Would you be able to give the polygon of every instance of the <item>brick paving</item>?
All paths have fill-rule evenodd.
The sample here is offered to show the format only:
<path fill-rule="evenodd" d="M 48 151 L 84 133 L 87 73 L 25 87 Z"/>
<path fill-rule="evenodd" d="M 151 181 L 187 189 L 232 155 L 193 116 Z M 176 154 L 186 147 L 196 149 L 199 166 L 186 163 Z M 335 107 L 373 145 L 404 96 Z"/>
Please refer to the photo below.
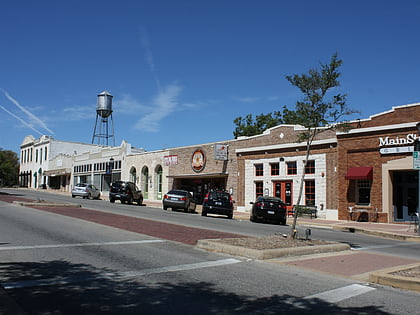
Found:
<path fill-rule="evenodd" d="M 246 236 L 231 233 L 227 233 L 190 227 L 174 224 L 161 222 L 115 214 L 82 208 L 68 207 L 55 207 L 33 206 L 33 208 L 54 213 L 84 220 L 100 224 L 122 229 L 132 232 L 138 233 L 191 245 L 195 245 L 198 239 L 210 239 L 227 238 L 244 237 Z"/>

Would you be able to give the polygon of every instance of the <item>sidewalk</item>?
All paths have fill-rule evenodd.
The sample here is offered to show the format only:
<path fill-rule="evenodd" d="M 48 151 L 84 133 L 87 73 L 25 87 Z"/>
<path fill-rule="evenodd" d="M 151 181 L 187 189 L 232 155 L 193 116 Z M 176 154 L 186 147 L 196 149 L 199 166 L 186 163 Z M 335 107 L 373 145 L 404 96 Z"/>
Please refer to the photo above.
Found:
<path fill-rule="evenodd" d="M 315 228 L 320 227 L 328 228 L 356 233 L 363 233 L 383 237 L 408 241 L 416 241 L 420 242 L 420 237 L 416 230 L 416 228 L 413 224 L 401 223 L 385 223 L 361 222 L 342 220 L 311 219 L 304 217 L 299 217 L 297 221 L 297 226 L 311 227 Z M 244 212 L 234 211 L 234 219 L 241 220 L 249 220 L 251 214 Z M 161 208 L 162 206 L 161 202 L 145 200 L 144 202 L 147 206 Z M 293 221 L 293 217 L 287 217 L 287 223 L 289 226 Z M 196 212 L 201 213 L 201 205 L 197 205 Z"/>

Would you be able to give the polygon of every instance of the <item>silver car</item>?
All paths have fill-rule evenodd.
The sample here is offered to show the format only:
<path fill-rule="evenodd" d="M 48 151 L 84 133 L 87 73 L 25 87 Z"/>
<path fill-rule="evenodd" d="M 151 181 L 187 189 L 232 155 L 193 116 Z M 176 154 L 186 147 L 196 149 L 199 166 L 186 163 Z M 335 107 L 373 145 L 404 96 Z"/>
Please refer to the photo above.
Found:
<path fill-rule="evenodd" d="M 100 197 L 100 192 L 96 187 L 95 185 L 91 184 L 80 183 L 75 185 L 71 192 L 72 194 L 72 198 L 74 198 L 77 196 L 83 197 L 85 200 L 86 198 L 93 199 L 99 199 Z"/>
<path fill-rule="evenodd" d="M 172 210 L 177 209 L 183 209 L 185 213 L 186 212 L 195 212 L 196 206 L 196 202 L 193 197 L 192 193 L 184 190 L 171 190 L 166 194 L 165 194 L 163 199 L 162 201 L 164 210 L 167 210 L 167 208 L 172 208 Z"/>

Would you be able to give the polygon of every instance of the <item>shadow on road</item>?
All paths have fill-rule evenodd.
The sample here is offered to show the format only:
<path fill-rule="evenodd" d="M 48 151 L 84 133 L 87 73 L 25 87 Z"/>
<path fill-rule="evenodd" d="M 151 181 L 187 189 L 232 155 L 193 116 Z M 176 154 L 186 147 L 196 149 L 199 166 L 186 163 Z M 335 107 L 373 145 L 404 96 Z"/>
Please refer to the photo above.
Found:
<path fill-rule="evenodd" d="M 202 314 L 299 314 L 305 313 L 350 314 L 388 314 L 375 306 L 350 308 L 344 308 L 316 299 L 309 300 L 289 295 L 285 292 L 281 295 L 275 295 L 264 297 L 256 297 L 226 292 L 216 285 L 206 282 L 182 281 L 185 277 L 180 273 L 162 274 L 126 279 L 112 278 L 113 271 L 106 269 L 98 269 L 86 264 L 74 264 L 61 261 L 4 263 L 0 265 L 0 280 L 3 286 L 8 287 L 7 291 L 28 314 Z M 46 282 L 47 279 L 54 279 L 54 282 Z"/>

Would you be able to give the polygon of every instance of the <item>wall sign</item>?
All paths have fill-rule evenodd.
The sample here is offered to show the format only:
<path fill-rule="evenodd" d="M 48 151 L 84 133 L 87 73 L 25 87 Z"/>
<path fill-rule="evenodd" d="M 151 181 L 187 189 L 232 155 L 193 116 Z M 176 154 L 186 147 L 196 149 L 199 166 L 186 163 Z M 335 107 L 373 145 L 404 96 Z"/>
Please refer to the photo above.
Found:
<path fill-rule="evenodd" d="M 205 167 L 206 161 L 206 157 L 204 152 L 202 149 L 198 149 L 194 151 L 192 156 L 191 163 L 192 169 L 196 172 L 201 172 Z"/>
<path fill-rule="evenodd" d="M 407 134 L 406 137 L 398 137 L 390 138 L 389 136 L 383 137 L 379 137 L 379 145 L 380 147 L 387 146 L 402 145 L 413 144 L 414 142 L 418 137 L 416 134 L 410 133 L 411 134 Z"/>
<path fill-rule="evenodd" d="M 214 156 L 215 160 L 228 160 L 228 145 L 224 144 L 215 144 L 214 147 Z"/>
<path fill-rule="evenodd" d="M 178 155 L 167 155 L 169 156 L 164 156 L 164 163 L 166 166 L 177 165 L 178 165 Z"/>

